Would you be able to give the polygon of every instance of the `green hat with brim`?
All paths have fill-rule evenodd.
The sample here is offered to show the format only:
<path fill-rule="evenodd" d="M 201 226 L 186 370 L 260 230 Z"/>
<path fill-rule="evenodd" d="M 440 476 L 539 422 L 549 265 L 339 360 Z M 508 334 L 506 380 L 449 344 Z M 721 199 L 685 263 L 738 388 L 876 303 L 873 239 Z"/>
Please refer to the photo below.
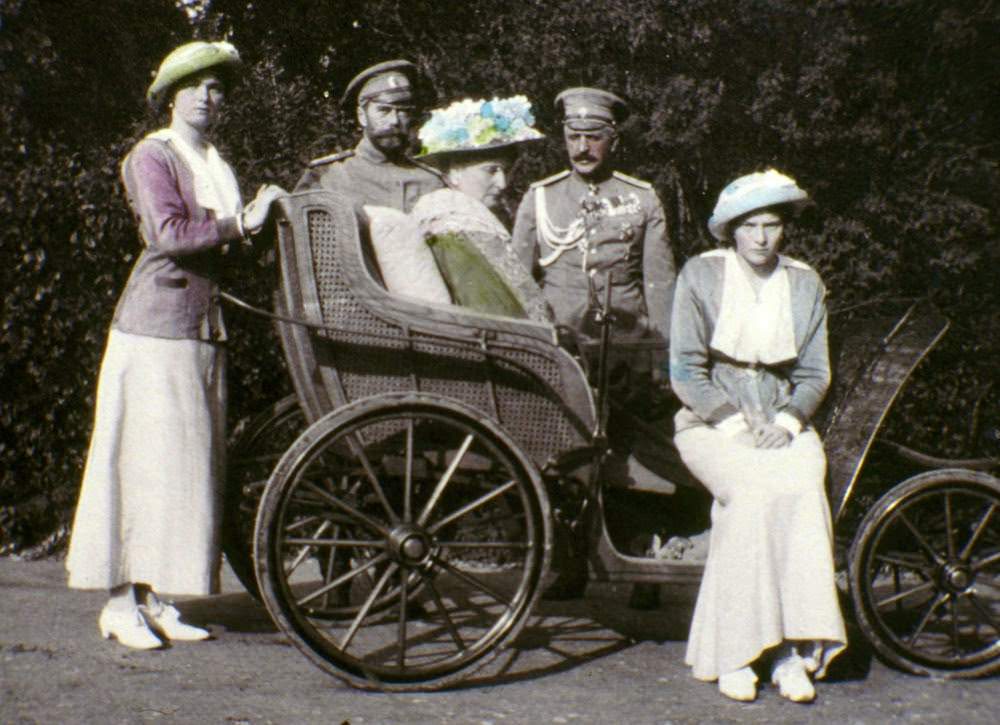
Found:
<path fill-rule="evenodd" d="M 224 41 L 211 42 L 203 41 L 194 41 L 180 46 L 168 54 L 161 63 L 155 77 L 146 93 L 147 101 L 155 108 L 159 108 L 171 89 L 180 81 L 187 77 L 215 67 L 223 68 L 231 73 L 237 70 L 241 64 L 239 53 L 233 45 Z"/>
<path fill-rule="evenodd" d="M 449 107 L 433 110 L 429 119 L 417 133 L 421 143 L 421 151 L 416 157 L 431 163 L 444 159 L 469 158 L 503 153 L 518 145 L 542 139 L 545 135 L 533 127 L 534 119 L 528 99 L 521 95 L 502 99 L 480 100 L 466 99 L 452 103 Z"/>

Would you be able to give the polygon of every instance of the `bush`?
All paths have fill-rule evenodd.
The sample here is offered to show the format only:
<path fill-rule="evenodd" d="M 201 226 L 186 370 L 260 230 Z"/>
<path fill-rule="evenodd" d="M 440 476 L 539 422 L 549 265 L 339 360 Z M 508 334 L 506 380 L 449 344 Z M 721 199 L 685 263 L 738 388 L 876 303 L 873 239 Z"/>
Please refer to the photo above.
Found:
<path fill-rule="evenodd" d="M 0 349 L 5 402 L 0 418 L 0 553 L 56 544 L 72 513 L 91 424 L 95 380 L 110 315 L 140 245 L 118 181 L 118 163 L 131 144 L 162 121 L 143 117 L 141 101 L 152 70 L 168 49 L 190 36 L 231 37 L 247 60 L 246 79 L 231 96 L 218 144 L 235 166 L 247 197 L 264 180 L 292 186 L 309 158 L 354 144 L 354 113 L 337 107 L 340 91 L 360 68 L 385 58 L 408 57 L 420 63 L 442 103 L 464 95 L 528 94 L 551 141 L 518 163 L 512 206 L 529 181 L 566 167 L 551 100 L 564 86 L 604 85 L 628 97 L 636 111 L 624 129 L 623 169 L 654 182 L 664 202 L 679 262 L 713 244 L 703 228 L 719 189 L 736 175 L 774 165 L 796 177 L 818 203 L 797 225 L 789 252 L 810 261 L 825 276 L 834 310 L 877 299 L 931 295 L 954 321 L 953 330 L 920 370 L 889 421 L 889 435 L 946 455 L 989 452 L 997 421 L 995 367 L 1000 341 L 996 200 L 1000 194 L 996 139 L 999 60 L 992 46 L 1000 25 L 998 2 L 982 0 L 970 6 L 928 0 L 783 0 L 738 4 L 716 0 L 609 0 L 506 4 L 488 2 L 400 4 L 394 0 L 274 3 L 214 0 L 189 19 L 170 2 L 134 4 L 125 0 L 19 1 L 0 10 L 0 58 L 6 78 L 0 90 L 0 158 L 4 304 Z M 290 387 L 269 325 L 239 313 L 231 313 L 231 422 L 279 397 Z M 259 303 L 267 303 L 275 277 L 266 250 L 258 249 L 236 270 L 226 286 Z M 982 430 L 969 436 L 968 417 L 978 400 Z"/>

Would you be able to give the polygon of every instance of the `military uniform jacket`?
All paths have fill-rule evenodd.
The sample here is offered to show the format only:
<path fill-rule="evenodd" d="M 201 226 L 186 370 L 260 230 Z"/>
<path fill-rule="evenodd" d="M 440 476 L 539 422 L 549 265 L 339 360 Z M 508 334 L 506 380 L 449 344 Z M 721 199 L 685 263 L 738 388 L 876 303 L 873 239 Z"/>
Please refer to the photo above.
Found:
<path fill-rule="evenodd" d="M 616 172 L 601 182 L 591 184 L 572 172 L 566 171 L 531 185 L 519 207 L 511 241 L 523 262 L 540 277 L 544 293 L 559 323 L 580 329 L 588 306 L 600 308 L 607 280 L 612 275 L 612 306 L 616 313 L 615 337 L 652 337 L 669 340 L 670 304 L 676 275 L 671 246 L 667 239 L 663 208 L 651 184 Z"/>
<path fill-rule="evenodd" d="M 320 188 L 327 189 L 350 199 L 356 211 L 366 204 L 390 207 L 408 213 L 421 195 L 445 187 L 443 179 L 433 170 L 411 162 L 400 164 L 388 159 L 364 137 L 354 150 L 335 154 L 312 161 L 295 188 L 296 191 Z"/>

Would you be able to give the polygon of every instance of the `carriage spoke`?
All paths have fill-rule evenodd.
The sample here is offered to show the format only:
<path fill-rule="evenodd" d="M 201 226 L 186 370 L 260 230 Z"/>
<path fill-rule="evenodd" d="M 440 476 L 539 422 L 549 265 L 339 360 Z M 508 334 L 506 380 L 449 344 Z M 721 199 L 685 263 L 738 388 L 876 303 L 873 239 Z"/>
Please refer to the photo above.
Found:
<path fill-rule="evenodd" d="M 944 493 L 945 525 L 946 531 L 947 553 L 949 559 L 954 559 L 955 555 L 955 545 L 953 527 L 951 497 L 951 493 L 947 491 Z"/>
<path fill-rule="evenodd" d="M 346 437 L 348 445 L 353 453 L 361 463 L 371 484 L 377 496 L 389 519 L 393 523 L 398 523 L 399 518 L 386 497 L 385 493 L 372 465 L 359 440 L 360 436 L 357 434 L 353 434 Z"/>
<path fill-rule="evenodd" d="M 917 626 L 907 639 L 907 645 L 912 646 L 917 639 L 923 632 L 937 608 L 951 596 L 947 593 L 939 593 L 926 610 Z"/>
<path fill-rule="evenodd" d="M 388 536 L 389 530 L 382 524 L 339 498 L 328 493 L 312 482 L 304 482 L 303 485 L 311 489 L 329 503 L 340 509 L 383 536 Z"/>
<path fill-rule="evenodd" d="M 322 547 L 325 548 L 338 548 L 361 547 L 380 549 L 386 548 L 386 544 L 384 541 L 363 539 L 336 539 L 332 538 L 328 539 L 314 538 L 285 538 L 285 544 L 303 545 L 314 548 Z"/>
<path fill-rule="evenodd" d="M 412 417 L 407 419 L 405 442 L 406 440 L 405 461 L 404 488 L 403 501 L 403 521 L 409 524 L 412 520 L 412 485 L 414 441 L 414 426 Z"/>
<path fill-rule="evenodd" d="M 296 601 L 297 606 L 302 606 L 358 576 L 388 559 L 388 554 L 382 553 L 357 568 L 353 569 Z"/>
<path fill-rule="evenodd" d="M 894 571 L 898 576 L 898 569 L 902 568 L 914 572 L 926 580 L 931 573 L 933 569 L 925 564 L 923 560 L 916 562 L 895 556 L 884 554 L 875 554 L 874 559 L 894 567 Z"/>
<path fill-rule="evenodd" d="M 477 549 L 515 550 L 526 551 L 532 548 L 530 544 L 521 542 L 485 541 L 437 541 L 437 547 L 444 548 Z"/>
<path fill-rule="evenodd" d="M 433 559 L 434 563 L 471 586 L 487 594 L 496 601 L 503 604 L 508 607 L 512 606 L 510 600 L 487 585 L 479 579 L 453 566 L 448 562 L 436 556 Z"/>
<path fill-rule="evenodd" d="M 391 576 L 399 568 L 397 564 L 393 563 L 384 572 L 376 585 L 369 594 L 340 644 L 340 648 L 346 653 L 357 632 L 372 606 L 383 590 L 388 582 Z"/>
<path fill-rule="evenodd" d="M 505 523 L 525 520 L 525 513 L 522 511 L 508 513 L 503 513 L 492 516 L 477 521 L 466 523 L 463 530 L 467 533 L 477 530 Z"/>
<path fill-rule="evenodd" d="M 512 479 L 488 493 L 469 503 L 452 513 L 446 516 L 427 529 L 432 534 L 449 524 L 494 499 L 502 495 L 517 485 L 516 481 Z"/>
<path fill-rule="evenodd" d="M 959 615 L 957 601 L 957 596 L 951 595 L 948 601 L 951 624 L 951 635 L 954 652 L 957 657 L 961 657 L 961 646 L 959 632 Z"/>
<path fill-rule="evenodd" d="M 967 543 L 958 557 L 964 562 L 968 560 L 978 540 L 985 530 L 998 507 L 998 502 L 993 502 L 988 508 L 980 520 Z"/>
<path fill-rule="evenodd" d="M 1000 563 L 1000 552 L 997 552 L 979 561 L 972 564 L 972 572 L 977 573 L 997 563 Z"/>
<path fill-rule="evenodd" d="M 438 482 L 431 496 L 425 505 L 418 519 L 418 524 L 424 527 L 432 511 L 474 440 L 473 434 L 469 433 L 466 436 L 462 444 L 440 480 Z"/>
<path fill-rule="evenodd" d="M 898 511 L 895 517 L 903 522 L 917 542 L 928 554 L 933 562 L 937 564 L 944 564 L 942 559 L 920 532 L 903 512 L 904 511 Z"/>
<path fill-rule="evenodd" d="M 460 651 L 465 651 L 467 647 L 460 635 L 431 577 L 421 572 L 421 575 L 438 609 L 442 614 L 447 628 L 453 640 Z"/>
<path fill-rule="evenodd" d="M 400 596 L 398 626 L 398 640 L 399 644 L 398 661 L 398 666 L 400 670 L 404 670 L 405 666 L 407 639 L 407 623 L 408 591 L 408 572 L 400 568 Z"/>
<path fill-rule="evenodd" d="M 313 548 L 308 544 L 308 540 L 292 541 L 286 539 L 284 543 L 291 544 L 305 544 L 290 565 L 286 569 L 286 576 L 294 573 L 301 564 L 308 556 Z M 323 521 L 314 533 L 314 537 L 320 535 L 331 524 L 327 521 Z"/>
<path fill-rule="evenodd" d="M 333 548 L 330 552 L 325 563 L 323 574 L 323 579 L 324 583 L 330 582 L 336 570 L 336 563 L 340 552 L 337 548 Z M 323 607 L 327 609 L 330 605 L 330 596 L 331 592 L 327 591 L 323 596 Z M 341 527 L 339 524 L 334 526 L 333 534 L 334 538 L 339 538 L 341 534 Z"/>
<path fill-rule="evenodd" d="M 885 606 L 904 599 L 911 595 L 927 591 L 935 586 L 932 582 L 925 582 L 907 590 L 898 592 L 891 596 L 876 602 L 876 607 L 880 609 Z"/>
<path fill-rule="evenodd" d="M 980 616 L 981 620 L 991 627 L 994 631 L 1000 634 L 1000 625 L 994 617 L 989 608 L 984 605 L 975 594 L 970 591 L 966 595 L 973 607 Z"/>

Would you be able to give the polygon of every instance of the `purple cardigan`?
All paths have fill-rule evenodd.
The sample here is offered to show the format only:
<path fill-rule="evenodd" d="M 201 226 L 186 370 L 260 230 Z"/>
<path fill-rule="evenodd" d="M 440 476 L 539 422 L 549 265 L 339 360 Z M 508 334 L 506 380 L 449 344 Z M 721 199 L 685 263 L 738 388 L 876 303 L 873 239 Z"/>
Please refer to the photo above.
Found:
<path fill-rule="evenodd" d="M 196 202 L 193 173 L 170 142 L 147 138 L 137 144 L 122 162 L 122 179 L 145 246 L 133 268 L 114 315 L 112 326 L 124 332 L 163 338 L 213 340 L 225 340 L 221 311 L 215 296 L 217 289 L 216 278 L 224 243 L 240 237 L 236 217 L 216 219 L 213 212 L 200 207 Z"/>

